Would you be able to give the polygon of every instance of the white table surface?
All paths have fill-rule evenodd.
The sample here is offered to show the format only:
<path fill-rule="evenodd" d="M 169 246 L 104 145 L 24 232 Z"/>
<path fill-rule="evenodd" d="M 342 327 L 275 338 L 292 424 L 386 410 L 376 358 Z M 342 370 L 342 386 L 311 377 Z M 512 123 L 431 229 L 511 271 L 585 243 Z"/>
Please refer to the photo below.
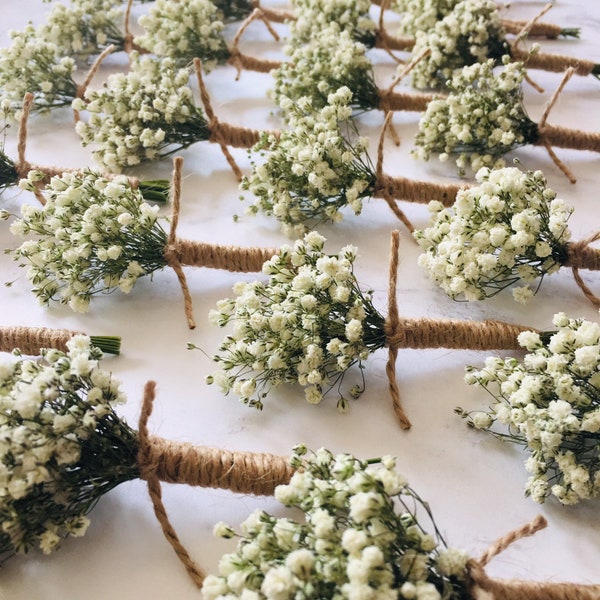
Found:
<path fill-rule="evenodd" d="M 0 287 L 1 323 L 69 328 L 94 333 L 121 334 L 123 354 L 103 362 L 121 381 L 130 401 L 121 412 L 135 426 L 144 383 L 153 378 L 159 385 L 151 432 L 168 438 L 231 449 L 273 452 L 286 455 L 297 442 L 365 457 L 393 454 L 414 488 L 429 502 L 446 540 L 478 556 L 493 540 L 541 513 L 550 521 L 547 529 L 513 546 L 493 561 L 487 571 L 494 576 L 600 583 L 600 504 L 597 500 L 566 508 L 551 499 L 541 506 L 524 497 L 524 453 L 471 430 L 452 411 L 457 404 L 470 409 L 486 406 L 486 394 L 463 383 L 464 365 L 482 363 L 487 353 L 465 351 L 399 351 L 397 370 L 400 391 L 414 428 L 401 432 L 392 411 L 385 373 L 386 353 L 377 353 L 366 362 L 366 393 L 344 414 L 337 413 L 333 396 L 317 407 L 306 404 L 299 389 L 282 388 L 266 399 L 264 412 L 256 412 L 203 382 L 215 366 L 202 352 L 185 349 L 188 341 L 213 354 L 225 332 L 207 322 L 207 314 L 218 299 L 229 296 L 234 283 L 245 276 L 202 269 L 186 269 L 198 326 L 194 331 L 187 329 L 181 292 L 174 272 L 168 269 L 138 283 L 129 296 L 118 293 L 93 299 L 90 314 L 77 315 L 65 306 L 39 307 L 23 273 L 8 255 L 0 254 L 1 282 L 15 281 L 12 287 Z M 0 600 L 196 598 L 200 596 L 160 531 L 143 481 L 122 485 L 102 499 L 90 515 L 92 523 L 84 539 L 68 539 L 56 553 L 12 558 L 0 571 Z M 598 312 L 584 299 L 567 269 L 547 279 L 536 297 L 526 308 L 513 302 L 508 292 L 484 303 L 455 303 L 430 283 L 416 265 L 418 247 L 380 199 L 366 203 L 362 215 L 320 229 L 332 251 L 349 242 L 360 247 L 356 268 L 359 281 L 375 290 L 375 304 L 385 313 L 389 232 L 400 228 L 401 246 L 398 298 L 403 315 L 471 319 L 496 318 L 547 329 L 555 311 L 597 320 Z M 261 216 L 232 221 L 232 214 L 244 212 L 235 180 L 217 146 L 202 142 L 185 151 L 183 203 L 179 232 L 182 237 L 224 243 L 273 246 L 288 242 L 274 220 Z M 221 519 L 237 526 L 256 506 L 284 515 L 273 499 L 235 495 L 225 491 L 194 489 L 179 485 L 164 485 L 164 501 L 174 526 L 194 559 L 209 572 L 215 572 L 218 560 L 234 543 L 213 538 L 212 526 Z M 573 239 L 583 238 L 600 227 L 598 214 L 600 159 L 592 153 L 558 150 L 579 180 L 574 186 L 565 179 L 542 148 L 527 148 L 515 152 L 526 169 L 543 169 L 552 187 L 576 208 L 571 220 Z M 271 83 L 270 76 L 245 73 L 237 83 L 233 67 L 219 67 L 206 78 L 215 109 L 222 120 L 259 129 L 281 126 L 265 93 Z M 82 148 L 72 126 L 72 115 L 67 109 L 31 119 L 28 159 L 33 162 L 71 167 L 93 165 L 90 148 Z M 581 29 L 581 40 L 544 41 L 543 49 L 600 61 L 600 4 L 575 0 L 560 0 L 544 19 Z M 600 131 L 600 81 L 573 77 L 550 116 L 551 123 Z M 437 181 L 457 181 L 450 163 L 419 163 L 409 156 L 419 115 L 398 113 L 393 120 L 404 142 L 396 149 L 388 140 L 384 171 Z M 0 44 L 8 44 L 8 28 L 23 28 L 29 18 L 39 23 L 49 6 L 39 0 L 3 1 Z M 526 106 L 535 120 L 562 77 L 536 71 L 533 78 L 547 90 L 542 95 L 526 87 Z M 279 58 L 280 48 L 259 24 L 253 24 L 242 47 L 248 53 Z M 380 84 L 391 81 L 392 71 L 388 57 L 380 51 L 371 52 Z M 2 205 L 16 213 L 22 203 L 36 202 L 28 193 L 9 190 L 2 195 Z M 358 120 L 362 131 L 376 141 L 383 115 L 375 111 Z M 543 2 L 513 2 L 510 16 L 529 18 L 542 8 Z M 402 203 L 402 207 L 418 228 L 427 225 L 426 207 Z M 169 161 L 141 169 L 135 174 L 170 177 Z M 114 57 L 108 60 L 95 84 L 127 62 Z M 17 245 L 6 224 L 0 223 L 0 248 Z M 587 282 L 600 294 L 600 274 L 584 274 Z M 245 151 L 233 151 L 246 173 L 250 166 Z M 6 149 L 15 154 L 15 131 L 6 139 Z"/>

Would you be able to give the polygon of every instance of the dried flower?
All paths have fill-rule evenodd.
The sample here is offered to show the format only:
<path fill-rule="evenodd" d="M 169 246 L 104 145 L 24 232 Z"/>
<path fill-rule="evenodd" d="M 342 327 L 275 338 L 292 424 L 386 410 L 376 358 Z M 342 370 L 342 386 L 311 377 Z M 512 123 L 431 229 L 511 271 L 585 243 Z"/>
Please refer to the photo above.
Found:
<path fill-rule="evenodd" d="M 220 370 L 208 378 L 208 383 L 216 383 L 227 393 L 231 391 L 240 397 L 241 402 L 260 409 L 269 390 L 284 383 L 298 383 L 304 387 L 305 399 L 315 405 L 334 387 L 339 393 L 338 408 L 346 409 L 347 401 L 341 388 L 346 371 L 356 363 L 360 367 L 369 354 L 385 345 L 384 318 L 373 306 L 370 292 L 362 292 L 352 271 L 357 249 L 346 245 L 336 256 L 323 253 L 324 238 L 313 231 L 302 240 L 296 241 L 293 248 L 282 246 L 279 255 L 264 263 L 263 272 L 270 277 L 268 282 L 257 281 L 237 284 L 234 289 L 237 298 L 221 300 L 210 314 L 210 320 L 222 327 L 230 323 L 234 329 L 221 344 L 214 360 L 220 364 Z M 350 390 L 350 396 L 358 397 L 362 391 L 359 385 Z"/>
<path fill-rule="evenodd" d="M 307 447 L 297 446 L 290 462 L 294 467 L 302 469 L 292 476 L 290 483 L 276 487 L 275 496 L 285 506 L 299 509 L 304 516 L 302 521 L 272 516 L 261 510 L 254 511 L 242 525 L 236 552 L 224 555 L 219 564 L 219 575 L 206 576 L 202 591 L 206 600 L 221 600 L 227 598 L 340 598 L 394 598 L 442 600 L 459 599 L 467 578 L 467 553 L 454 548 L 448 548 L 436 527 L 428 506 L 395 470 L 395 459 L 391 457 L 364 461 L 347 454 L 334 455 L 323 448 L 307 456 Z M 231 527 L 220 523 L 215 532 L 226 538 L 236 535 Z M 433 531 L 428 533 L 420 511 L 425 512 Z"/>
<path fill-rule="evenodd" d="M 513 358 L 502 359 L 495 357 L 488 358 L 483 369 L 467 367 L 466 383 L 483 387 L 495 399 L 488 410 L 469 413 L 456 409 L 473 427 L 487 431 L 499 439 L 523 446 L 530 455 L 524 463 L 531 476 L 526 485 L 526 494 L 541 504 L 550 494 L 564 504 L 571 504 L 600 495 L 600 324 L 582 319 L 573 319 L 562 313 L 557 313 L 552 321 L 558 330 L 547 335 L 531 331 L 520 334 L 519 342 L 528 352 L 521 363 Z"/>
<path fill-rule="evenodd" d="M 456 299 L 479 300 L 490 297 L 523 279 L 526 285 L 515 289 L 513 293 L 516 300 L 525 301 L 534 293 L 528 285 L 556 271 L 567 261 L 571 232 L 566 224 L 573 210 L 549 188 L 541 171 L 523 172 L 516 168 L 493 169 L 483 168 L 477 173 L 478 186 L 460 191 L 453 208 L 445 208 L 438 202 L 433 201 L 430 205 L 432 216 L 430 228 L 413 233 L 424 252 L 419 258 L 419 264 L 425 268 L 428 274 L 447 294 Z"/>

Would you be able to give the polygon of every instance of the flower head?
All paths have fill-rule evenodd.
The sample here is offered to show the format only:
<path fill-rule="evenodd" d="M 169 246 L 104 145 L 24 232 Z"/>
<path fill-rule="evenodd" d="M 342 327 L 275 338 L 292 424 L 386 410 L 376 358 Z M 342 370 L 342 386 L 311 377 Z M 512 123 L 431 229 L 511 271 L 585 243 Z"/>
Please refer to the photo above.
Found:
<path fill-rule="evenodd" d="M 451 297 L 469 300 L 478 300 L 490 297 L 521 280 L 527 285 L 544 276 L 555 272 L 566 260 L 568 242 L 571 234 L 567 222 L 572 210 L 565 202 L 557 198 L 555 192 L 546 187 L 546 180 L 541 172 L 523 172 L 516 168 L 493 169 L 483 168 L 477 174 L 478 186 L 460 192 L 453 207 L 445 208 L 438 202 L 431 202 L 432 219 L 430 227 L 413 234 L 424 251 L 418 262 L 427 270 L 429 276 Z M 527 288 L 516 288 L 515 299 L 526 301 L 533 293 Z"/>
<path fill-rule="evenodd" d="M 23 205 L 22 218 L 12 223 L 11 230 L 16 235 L 33 236 L 14 251 L 16 260 L 21 260 L 29 266 L 27 275 L 34 287 L 33 291 L 43 305 L 57 299 L 80 313 L 87 310 L 92 295 L 117 289 L 128 292 L 139 278 L 166 266 L 164 251 L 168 237 L 157 219 L 157 206 L 151 206 L 144 201 L 140 191 L 132 188 L 128 178 L 121 176 L 109 179 L 91 171 L 80 173 L 66 173 L 59 177 L 53 177 L 45 191 L 47 202 L 43 207 Z M 35 185 L 35 172 L 20 185 L 29 189 Z"/>
<path fill-rule="evenodd" d="M 399 22 L 399 34 L 414 37 L 420 32 L 425 32 L 434 28 L 437 22 L 449 14 L 460 0 L 394 0 L 390 8 L 395 12 L 401 15 Z"/>
<path fill-rule="evenodd" d="M 451 93 L 446 97 L 432 101 L 420 120 L 418 133 L 415 139 L 416 149 L 412 155 L 428 161 L 431 155 L 437 153 L 444 159 L 450 154 L 457 155 L 456 162 L 460 174 L 464 175 L 469 168 L 476 172 L 482 166 L 497 168 L 504 166 L 503 155 L 515 148 L 535 141 L 538 134 L 537 126 L 528 116 L 523 105 L 523 94 L 521 85 L 525 76 L 525 68 L 523 63 L 506 62 L 500 70 L 494 70 L 494 59 L 462 68 L 447 82 Z"/>
<path fill-rule="evenodd" d="M 329 95 L 327 104 L 318 111 L 310 99 L 304 98 L 297 102 L 288 101 L 289 129 L 281 132 L 280 136 L 265 136 L 252 151 L 270 150 L 265 162 L 253 164 L 253 173 L 242 181 L 241 188 L 250 191 L 257 197 L 249 212 L 254 213 L 261 211 L 278 219 L 286 233 L 295 237 L 325 221 L 339 221 L 342 217 L 341 209 L 348 204 L 356 215 L 362 211 L 362 199 L 372 194 L 376 177 L 366 150 L 367 139 L 356 138 L 356 131 L 351 121 L 349 104 L 352 94 L 348 88 L 343 87 Z"/>
<path fill-rule="evenodd" d="M 466 579 L 466 553 L 446 546 L 442 538 L 427 534 L 417 512 L 418 508 L 428 508 L 395 470 L 395 461 L 389 459 L 385 465 L 377 459 L 366 462 L 347 454 L 336 456 L 323 448 L 305 457 L 306 448 L 299 446 L 291 460 L 292 465 L 301 468 L 287 485 L 277 486 L 274 496 L 286 506 L 298 509 L 305 515 L 301 523 L 288 518 L 276 518 L 263 511 L 254 512 L 243 525 L 236 552 L 225 555 L 219 565 L 220 574 L 207 576 L 202 591 L 207 600 L 230 598 L 272 599 L 277 598 L 435 598 L 439 600 L 458 600 Z M 429 592 L 425 595 L 408 595 L 407 588 Z M 225 528 L 226 537 L 230 537 L 231 528 Z"/>
<path fill-rule="evenodd" d="M 84 145 L 95 143 L 94 158 L 102 167 L 112 172 L 119 172 L 125 168 L 146 161 L 157 160 L 209 137 L 208 127 L 202 112 L 194 103 L 193 93 L 189 85 L 189 72 L 185 69 L 179 69 L 171 58 L 139 57 L 135 52 L 131 54 L 131 67 L 127 74 L 114 74 L 109 77 L 105 88 L 86 92 L 87 103 L 77 102 L 74 107 L 90 112 L 89 121 L 80 121 L 76 128 Z"/>
<path fill-rule="evenodd" d="M 2 368 L 0 383 L 0 522 L 0 562 L 17 553 L 24 553 L 36 547 L 49 554 L 66 536 L 83 536 L 88 524 L 86 515 L 101 496 L 120 483 L 135 478 L 139 472 L 136 466 L 137 435 L 115 415 L 114 407 L 125 399 L 117 382 L 97 365 L 102 354 L 84 335 L 69 340 L 67 352 L 43 350 L 41 361 L 15 358 Z"/>
<path fill-rule="evenodd" d="M 235 330 L 223 341 L 214 359 L 222 366 L 209 380 L 218 384 L 226 393 L 233 391 L 243 403 L 260 408 L 270 388 L 285 383 L 298 383 L 305 388 L 305 399 L 316 405 L 332 387 L 340 388 L 345 374 L 352 365 L 361 364 L 371 352 L 385 345 L 384 320 L 372 305 L 371 295 L 360 290 L 353 271 L 356 249 L 350 246 L 343 248 L 336 256 L 323 253 L 324 238 L 313 231 L 291 248 L 284 246 L 279 254 L 265 263 L 262 271 L 270 277 L 268 282 L 257 281 L 235 286 L 236 298 L 220 301 L 210 316 L 212 321 L 221 326 L 231 324 Z M 339 408 L 346 408 L 347 401 L 340 392 Z M 354 388 L 351 393 L 356 398 L 361 392 Z"/>
<path fill-rule="evenodd" d="M 222 63 L 230 56 L 225 40 L 222 35 L 223 25 L 216 5 L 209 0 L 157 0 L 148 13 L 140 17 L 139 23 L 144 29 L 144 33 L 135 38 L 135 43 L 158 56 L 171 58 L 177 66 L 183 67 L 189 64 L 197 57 L 201 59 L 205 70 L 210 70 L 216 63 Z"/>
<path fill-rule="evenodd" d="M 468 367 L 465 379 L 469 384 L 481 386 L 493 396 L 494 401 L 487 411 L 478 411 L 468 414 L 462 413 L 473 427 L 485 430 L 497 437 L 523 446 L 530 455 L 524 463 L 530 475 L 525 492 L 537 502 L 542 502 L 552 494 L 563 504 L 573 504 L 581 500 L 599 496 L 600 489 L 600 324 L 582 319 L 573 319 L 560 312 L 554 318 L 555 331 L 548 333 L 525 332 L 519 336 L 519 342 L 528 352 L 521 363 L 515 359 L 490 358 L 483 369 Z"/>

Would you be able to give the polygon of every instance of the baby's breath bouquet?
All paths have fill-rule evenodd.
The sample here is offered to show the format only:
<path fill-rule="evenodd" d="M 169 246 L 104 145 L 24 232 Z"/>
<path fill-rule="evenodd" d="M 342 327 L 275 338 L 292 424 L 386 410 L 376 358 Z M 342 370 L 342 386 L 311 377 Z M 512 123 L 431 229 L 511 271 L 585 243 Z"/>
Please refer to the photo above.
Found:
<path fill-rule="evenodd" d="M 206 576 L 202 591 L 206 600 L 223 600 L 227 598 L 253 598 L 257 600 L 271 598 L 382 598 L 448 600 L 462 598 L 468 576 L 466 552 L 447 546 L 433 520 L 429 507 L 395 470 L 396 460 L 390 456 L 369 460 L 361 460 L 349 454 L 334 455 L 324 448 L 307 455 L 306 446 L 296 446 L 290 463 L 298 470 L 288 484 L 276 487 L 275 496 L 284 506 L 298 509 L 304 518 L 299 521 L 284 517 L 274 517 L 259 509 L 242 522 L 240 535 L 223 522 L 216 525 L 215 533 L 223 538 L 239 537 L 237 551 L 223 556 L 219 564 L 219 575 Z"/>
<path fill-rule="evenodd" d="M 295 102 L 304 97 L 310 97 L 315 109 L 320 109 L 328 103 L 328 96 L 342 87 L 350 88 L 352 95 L 352 100 L 350 104 L 355 111 L 366 111 L 378 109 L 387 111 L 402 110 L 421 112 L 425 109 L 434 96 L 426 94 L 414 94 L 396 93 L 391 90 L 382 90 L 376 86 L 373 65 L 366 53 L 367 47 L 353 38 L 351 32 L 334 20 L 319 30 L 318 34 L 311 38 L 308 42 L 296 45 L 290 44 L 286 48 L 290 58 L 273 71 L 275 86 L 269 93 L 283 111 L 285 117 L 289 118 L 285 105 L 288 99 Z"/>
<path fill-rule="evenodd" d="M 573 209 L 549 188 L 541 171 L 525 172 L 513 167 L 493 170 L 482 168 L 477 175 L 478 186 L 460 191 L 453 207 L 445 208 L 438 202 L 431 202 L 432 221 L 429 228 L 415 232 L 415 237 L 424 251 L 418 260 L 430 276 L 445 292 L 455 299 L 478 300 L 493 296 L 502 290 L 522 281 L 526 284 L 514 288 L 513 295 L 518 302 L 526 302 L 534 293 L 544 276 L 554 273 L 562 266 L 595 270 L 600 268 L 597 251 L 588 247 L 588 239 L 578 243 L 570 242 L 571 234 L 567 222 Z"/>
<path fill-rule="evenodd" d="M 526 494 L 537 502 L 543 502 L 549 496 L 555 496 L 562 504 L 571 504 L 600 495 L 600 324 L 583 319 L 573 319 L 562 313 L 557 313 L 553 321 L 557 330 L 551 334 L 543 335 L 531 331 L 520 334 L 519 342 L 528 352 L 521 362 L 513 358 L 488 357 L 483 368 L 468 367 L 465 380 L 468 384 L 481 386 L 492 396 L 493 401 L 488 410 L 468 412 L 456 409 L 475 428 L 487 431 L 497 438 L 524 447 L 530 455 L 524 464 L 531 475 L 526 486 Z"/>
<path fill-rule="evenodd" d="M 25 553 L 36 547 L 49 554 L 65 536 L 83 536 L 90 521 L 85 516 L 101 496 L 120 483 L 136 477 L 135 457 L 137 448 L 135 433 L 115 416 L 114 407 L 124 400 L 118 383 L 97 366 L 102 353 L 84 336 L 76 336 L 67 343 L 68 351 L 43 350 L 41 362 L 17 358 L 0 366 L 0 471 L 1 475 L 0 514 L 2 528 L 0 535 L 0 563 L 16 553 Z"/>
<path fill-rule="evenodd" d="M 452 11 L 435 23 L 434 27 L 416 32 L 413 55 L 422 57 L 412 71 L 412 82 L 415 88 L 437 88 L 444 87 L 455 71 L 469 65 L 490 59 L 499 62 L 504 55 L 509 54 L 516 60 L 527 61 L 528 67 L 562 73 L 569 65 L 575 67 L 580 75 L 600 75 L 600 65 L 593 62 L 565 56 L 526 51 L 507 41 L 506 32 L 499 14 L 498 4 L 493 0 L 462 0 L 453 6 Z"/>
<path fill-rule="evenodd" d="M 368 140 L 357 135 L 356 127 L 351 119 L 353 95 L 349 88 L 343 87 L 328 95 L 327 104 L 318 111 L 308 96 L 294 101 L 282 98 L 281 103 L 288 115 L 289 127 L 277 136 L 265 134 L 252 151 L 261 157 L 253 160 L 252 174 L 242 180 L 241 189 L 251 191 L 257 198 L 247 210 L 251 215 L 261 211 L 280 220 L 284 233 L 296 237 L 324 222 L 342 220 L 342 209 L 348 205 L 357 216 L 361 212 L 364 198 L 383 197 L 395 208 L 394 198 L 425 203 L 436 197 L 447 205 L 453 202 L 459 187 L 455 185 L 442 185 L 399 177 L 391 177 L 376 171 L 367 152 Z M 269 151 L 265 159 L 261 158 L 264 151 Z"/>
<path fill-rule="evenodd" d="M 147 13 L 139 17 L 139 23 L 144 29 L 143 34 L 136 36 L 134 40 L 137 45 L 158 56 L 171 58 L 178 67 L 189 65 L 196 57 L 202 59 L 204 70 L 210 70 L 215 64 L 224 63 L 230 56 L 222 31 L 224 26 L 217 7 L 211 0 L 157 0 Z"/>
<path fill-rule="evenodd" d="M 452 155 L 457 155 L 456 162 L 460 174 L 464 176 L 468 168 L 475 171 L 484 166 L 496 168 L 504 165 L 502 156 L 517 147 L 529 144 L 549 147 L 554 146 L 600 152 L 600 135 L 549 125 L 543 120 L 537 124 L 529 117 L 523 104 L 522 83 L 526 75 L 524 63 L 510 61 L 509 56 L 504 56 L 502 68 L 494 68 L 496 61 L 490 60 L 468 66 L 456 72 L 448 82 L 450 92 L 447 97 L 435 99 L 430 102 L 420 120 L 418 133 L 415 139 L 416 148 L 412 155 L 428 161 L 432 154 L 438 154 L 441 161 L 445 161 Z"/>
<path fill-rule="evenodd" d="M 27 275 L 33 286 L 32 291 L 45 306 L 55 299 L 79 312 L 86 312 L 94 295 L 119 290 L 129 293 L 139 278 L 169 266 L 175 270 L 181 283 L 186 303 L 186 313 L 190 327 L 194 326 L 189 295 L 181 267 L 185 265 L 224 269 L 234 271 L 259 271 L 264 261 L 277 251 L 269 248 L 245 248 L 176 239 L 174 226 L 167 235 L 158 214 L 158 206 L 146 203 L 140 190 L 132 186 L 126 176 L 105 177 L 91 170 L 54 176 L 44 191 L 46 202 L 41 208 L 23 204 L 22 217 L 11 224 L 11 233 L 30 238 L 14 251 L 15 259 L 22 261 L 21 266 L 28 266 Z M 36 181 L 29 178 L 20 184 L 27 189 L 34 189 Z M 177 220 L 179 199 L 174 197 L 174 225 Z M 176 160 L 176 175 L 180 178 L 181 160 Z"/>
<path fill-rule="evenodd" d="M 16 119 L 24 97 L 27 92 L 33 93 L 35 98 L 34 111 L 45 112 L 57 107 L 70 106 L 73 100 L 78 96 L 79 90 L 73 76 L 76 69 L 75 62 L 71 57 L 64 56 L 56 45 L 41 38 L 31 23 L 22 31 L 10 31 L 11 45 L 0 49 L 0 101 L 8 102 L 12 110 L 12 116 Z"/>

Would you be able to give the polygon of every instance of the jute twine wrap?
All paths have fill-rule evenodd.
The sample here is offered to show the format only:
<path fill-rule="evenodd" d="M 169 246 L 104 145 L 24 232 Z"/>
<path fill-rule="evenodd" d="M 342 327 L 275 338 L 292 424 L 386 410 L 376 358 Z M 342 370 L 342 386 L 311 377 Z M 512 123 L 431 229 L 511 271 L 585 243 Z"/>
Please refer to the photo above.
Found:
<path fill-rule="evenodd" d="M 396 377 L 396 360 L 399 349 L 431 349 L 436 348 L 481 350 L 520 349 L 517 338 L 522 331 L 531 331 L 532 328 L 496 321 L 475 322 L 445 319 L 411 318 L 401 318 L 398 311 L 396 293 L 398 262 L 399 233 L 395 230 L 392 234 L 389 274 L 388 303 L 388 315 L 384 327 L 386 342 L 389 352 L 386 368 L 394 411 L 398 418 L 402 429 L 408 429 L 412 426 L 401 404 Z"/>
<path fill-rule="evenodd" d="M 392 111 L 405 111 L 422 112 L 426 110 L 429 103 L 439 96 L 432 94 L 414 94 L 399 92 L 395 92 L 389 89 L 384 90 L 379 90 L 378 95 L 378 101 L 377 108 L 386 113 Z"/>
<path fill-rule="evenodd" d="M 200 587 L 204 579 L 204 572 L 197 566 L 181 543 L 168 518 L 162 499 L 161 482 L 180 483 L 196 486 L 225 489 L 240 493 L 259 495 L 272 495 L 277 485 L 288 483 L 294 471 L 283 457 L 263 453 L 233 452 L 205 447 L 195 447 L 189 444 L 172 442 L 149 435 L 148 428 L 148 420 L 152 412 L 156 383 L 151 381 L 146 384 L 138 431 L 139 437 L 139 450 L 137 460 L 141 478 L 147 482 L 149 494 L 158 520 L 164 534 L 194 582 Z"/>
<path fill-rule="evenodd" d="M 208 122 L 208 127 L 210 134 L 209 141 L 216 143 L 219 145 L 228 163 L 239 181 L 242 179 L 242 172 L 229 151 L 228 146 L 239 148 L 252 148 L 260 139 L 263 134 L 267 134 L 279 136 L 279 132 L 275 131 L 261 131 L 248 128 L 221 123 L 216 116 L 212 107 L 211 100 L 203 80 L 201 63 L 200 59 L 194 58 L 194 65 L 200 91 L 201 101 L 204 107 Z"/>
<path fill-rule="evenodd" d="M 513 60 L 525 62 L 528 68 L 538 69 L 551 72 L 562 73 L 569 67 L 573 67 L 577 75 L 584 76 L 589 76 L 593 71 L 596 65 L 594 62 L 564 55 L 545 53 L 538 53 L 530 54 L 529 51 L 519 48 L 513 45 L 511 48 L 510 53 Z"/>
<path fill-rule="evenodd" d="M 560 25 L 552 24 L 553 23 L 535 22 L 528 31 L 528 37 L 544 37 L 550 39 L 558 38 L 562 33 L 563 29 Z M 506 32 L 512 34 L 520 34 L 529 22 L 506 19 L 502 19 L 502 24 Z"/>
<path fill-rule="evenodd" d="M 295 15 L 291 12 L 279 9 L 272 9 L 262 6 L 258 0 L 254 0 L 250 3 L 255 12 L 260 10 L 259 16 L 254 18 L 259 18 L 268 22 L 279 23 L 285 23 L 295 19 Z M 278 40 L 278 37 L 274 38 Z"/>
<path fill-rule="evenodd" d="M 179 220 L 181 197 L 181 181 L 183 162 L 182 157 L 175 157 L 174 162 L 174 169 L 172 179 L 172 212 L 171 225 L 167 244 L 164 249 L 164 256 L 168 266 L 172 267 L 178 278 L 184 298 L 184 308 L 189 328 L 195 329 L 191 296 L 185 275 L 182 266 L 195 266 L 212 268 L 238 272 L 258 272 L 262 270 L 263 263 L 279 252 L 277 249 L 250 247 L 246 248 L 199 242 L 178 239 L 176 233 Z"/>
<path fill-rule="evenodd" d="M 600 309 L 600 299 L 591 290 L 583 280 L 579 272 L 580 269 L 595 270 L 600 270 L 600 251 L 596 248 L 592 248 L 590 245 L 600 239 L 600 232 L 598 232 L 578 242 L 569 243 L 567 247 L 567 259 L 563 265 L 571 268 L 576 283 L 588 300 L 596 307 Z"/>
<path fill-rule="evenodd" d="M 485 572 L 484 568 L 492 558 L 500 553 L 517 540 L 533 535 L 540 530 L 546 527 L 547 523 L 544 517 L 538 515 L 533 521 L 507 534 L 496 542 L 478 559 L 470 559 L 467 564 L 468 574 L 468 595 L 474 600 L 598 600 L 600 596 L 600 586 L 569 583 L 539 582 L 513 579 L 492 579 Z"/>
<path fill-rule="evenodd" d="M 78 335 L 78 332 L 62 329 L 54 329 L 42 327 L 8 326 L 0 326 L 0 351 L 6 352 L 10 352 L 18 347 L 24 355 L 39 355 L 41 348 L 52 348 L 65 352 L 67 349 L 67 343 L 73 336 Z"/>

